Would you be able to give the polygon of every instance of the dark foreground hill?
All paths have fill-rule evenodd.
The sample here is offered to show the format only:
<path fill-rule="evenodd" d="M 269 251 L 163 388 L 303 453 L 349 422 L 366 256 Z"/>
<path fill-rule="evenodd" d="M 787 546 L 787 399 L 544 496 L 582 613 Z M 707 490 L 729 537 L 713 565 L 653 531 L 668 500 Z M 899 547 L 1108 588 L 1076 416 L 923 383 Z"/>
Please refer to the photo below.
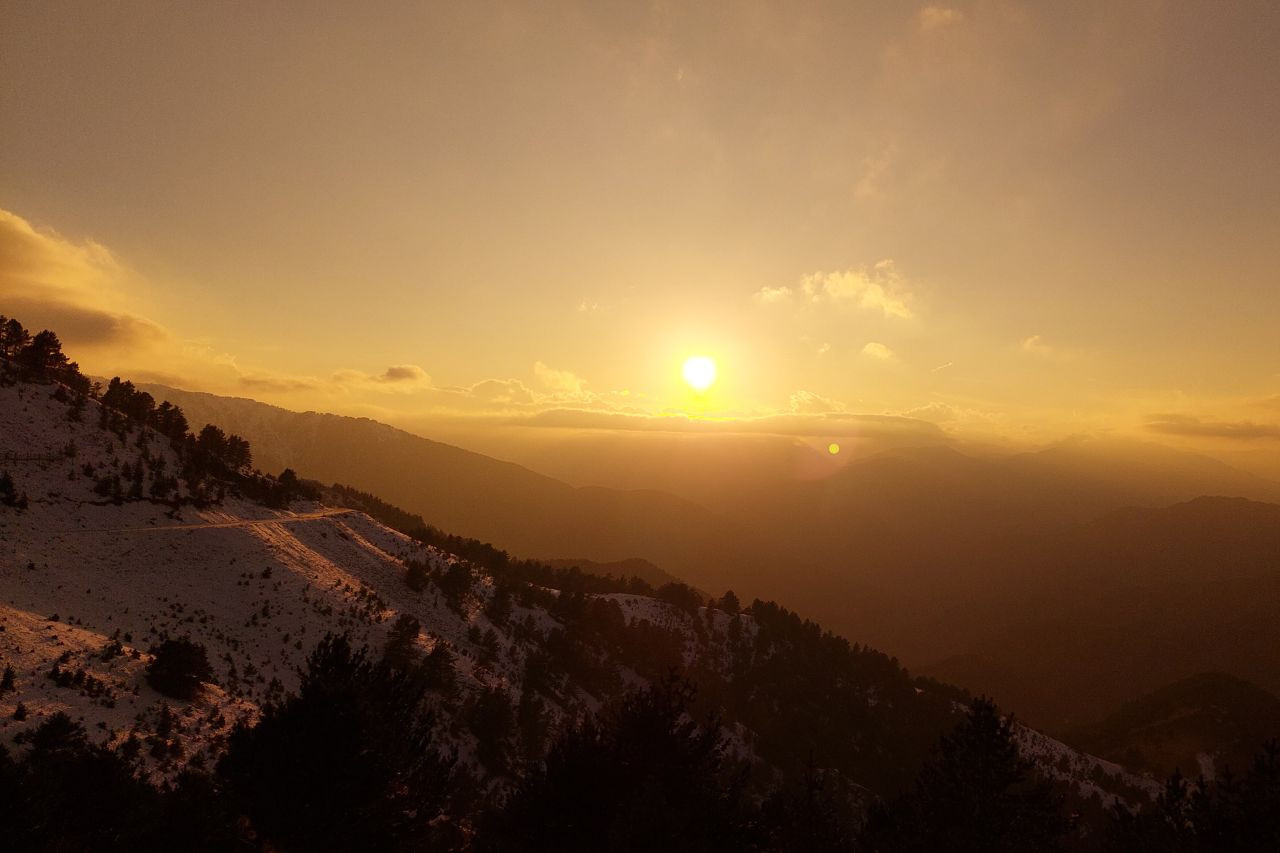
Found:
<path fill-rule="evenodd" d="M 1095 754 L 1164 775 L 1180 770 L 1185 775 L 1219 776 L 1228 768 L 1237 775 L 1245 770 L 1265 742 L 1280 732 L 1280 698 L 1250 683 L 1222 673 L 1203 673 L 1183 679 L 1123 705 L 1098 723 L 1069 732 L 1066 736 L 1071 743 Z"/>

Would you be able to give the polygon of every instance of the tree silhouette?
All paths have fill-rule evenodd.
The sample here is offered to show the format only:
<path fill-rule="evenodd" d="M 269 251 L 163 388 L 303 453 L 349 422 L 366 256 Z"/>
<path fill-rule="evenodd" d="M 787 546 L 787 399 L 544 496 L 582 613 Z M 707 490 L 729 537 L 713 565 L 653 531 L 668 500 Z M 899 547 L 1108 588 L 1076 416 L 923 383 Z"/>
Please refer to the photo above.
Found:
<path fill-rule="evenodd" d="M 165 640 L 150 651 L 155 657 L 146 669 L 147 680 L 157 691 L 174 698 L 189 700 L 195 696 L 202 682 L 212 677 L 212 670 L 204 647 L 185 638 Z"/>
<path fill-rule="evenodd" d="M 554 744 L 543 771 L 532 775 L 499 815 L 494 817 L 478 842 L 482 849 L 502 850 L 617 851 L 738 851 L 750 848 L 749 815 L 739 778 L 728 778 L 723 745 L 716 719 L 697 723 L 687 715 L 694 691 L 688 683 L 671 677 L 631 695 L 598 718 L 589 718 Z"/>
<path fill-rule="evenodd" d="M 55 372 L 66 367 L 69 361 L 62 351 L 61 343 L 55 333 L 49 330 L 43 330 L 32 337 L 30 341 L 18 354 L 18 360 L 21 365 L 31 371 L 41 375 Z"/>
<path fill-rule="evenodd" d="M 423 690 L 421 680 L 382 661 L 371 661 L 365 649 L 353 650 L 347 637 L 329 635 L 311 652 L 298 695 L 266 708 L 256 727 L 241 727 L 232 735 L 228 751 L 217 770 L 240 811 L 273 847 L 292 850 L 410 849 L 429 845 L 431 821 L 441 813 L 449 788 L 452 760 L 441 757 L 433 746 L 433 719 L 422 710 Z"/>
<path fill-rule="evenodd" d="M 31 336 L 18 320 L 11 318 L 5 318 L 0 314 L 0 355 L 7 359 L 14 360 L 31 341 Z"/>

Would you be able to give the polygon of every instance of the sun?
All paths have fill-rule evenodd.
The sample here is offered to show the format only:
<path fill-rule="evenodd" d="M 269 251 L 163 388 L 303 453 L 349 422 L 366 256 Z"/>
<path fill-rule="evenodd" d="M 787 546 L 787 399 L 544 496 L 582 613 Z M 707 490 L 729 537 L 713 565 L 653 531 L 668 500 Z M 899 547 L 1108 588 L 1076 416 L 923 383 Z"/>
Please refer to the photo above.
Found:
<path fill-rule="evenodd" d="M 714 360 L 709 357 L 697 355 L 689 357 L 683 364 L 682 372 L 685 382 L 696 392 L 705 392 L 716 381 L 717 369 Z"/>

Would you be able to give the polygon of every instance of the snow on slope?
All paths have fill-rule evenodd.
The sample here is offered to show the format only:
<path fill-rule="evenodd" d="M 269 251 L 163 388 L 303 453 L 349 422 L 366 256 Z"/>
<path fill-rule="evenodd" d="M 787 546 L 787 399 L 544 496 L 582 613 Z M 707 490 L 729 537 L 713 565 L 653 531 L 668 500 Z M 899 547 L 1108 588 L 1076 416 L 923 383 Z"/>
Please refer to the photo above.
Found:
<path fill-rule="evenodd" d="M 231 496 L 211 509 L 171 511 L 167 504 L 130 500 L 116 506 L 94 493 L 84 465 L 103 473 L 137 458 L 136 431 L 123 442 L 98 426 L 93 403 L 80 424 L 67 421 L 65 405 L 51 398 L 52 386 L 20 385 L 0 389 L 0 463 L 30 500 L 26 511 L 0 507 L 0 661 L 15 669 L 17 690 L 0 696 L 0 739 L 8 740 L 58 711 L 66 711 L 110 743 L 153 733 L 163 705 L 181 705 L 151 690 L 141 672 L 151 657 L 145 651 L 163 638 L 185 636 L 206 646 L 220 688 L 209 686 L 184 716 L 219 718 L 221 725 L 197 727 L 213 744 L 236 719 L 253 718 L 260 703 L 296 688 L 299 665 L 327 631 L 350 632 L 354 644 L 380 648 L 396 614 L 411 611 L 431 632 L 418 640 L 425 651 L 441 640 L 458 649 L 460 675 L 474 675 L 471 625 L 486 622 L 480 613 L 458 615 L 437 595 L 416 594 L 404 584 L 405 558 L 442 567 L 454 559 L 413 541 L 356 512 L 305 505 L 294 512 L 275 511 Z M 47 674 L 63 655 L 62 669 L 86 672 L 74 686 L 60 688 Z M 150 452 L 167 455 L 170 471 L 177 460 L 155 435 Z M 103 659 L 114 639 L 121 643 L 123 653 Z M 485 673 L 490 682 L 510 680 L 510 672 Z M 25 721 L 13 719 L 20 704 L 28 711 Z M 71 441 L 76 447 L 74 459 L 61 451 Z"/>

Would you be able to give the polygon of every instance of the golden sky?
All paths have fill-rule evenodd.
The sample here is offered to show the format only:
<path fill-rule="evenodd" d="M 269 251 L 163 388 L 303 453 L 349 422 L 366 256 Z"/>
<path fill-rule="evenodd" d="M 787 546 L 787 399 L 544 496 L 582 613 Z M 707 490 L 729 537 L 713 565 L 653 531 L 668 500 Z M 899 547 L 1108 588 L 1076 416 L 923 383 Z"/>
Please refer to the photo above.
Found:
<path fill-rule="evenodd" d="M 1280 444 L 1280 8 L 1269 2 L 739 3 L 5 3 L 0 37 L 0 311 L 57 329 L 86 368 L 308 408 L 428 425 L 433 418 L 532 419 L 564 426 L 648 426 L 660 415 L 718 416 L 825 438 L 869 415 L 918 418 L 959 434 L 1043 440 L 1078 431 L 1109 430 L 1251 448 Z M 680 363 L 695 352 L 716 358 L 719 381 L 700 399 L 681 383 Z"/>

